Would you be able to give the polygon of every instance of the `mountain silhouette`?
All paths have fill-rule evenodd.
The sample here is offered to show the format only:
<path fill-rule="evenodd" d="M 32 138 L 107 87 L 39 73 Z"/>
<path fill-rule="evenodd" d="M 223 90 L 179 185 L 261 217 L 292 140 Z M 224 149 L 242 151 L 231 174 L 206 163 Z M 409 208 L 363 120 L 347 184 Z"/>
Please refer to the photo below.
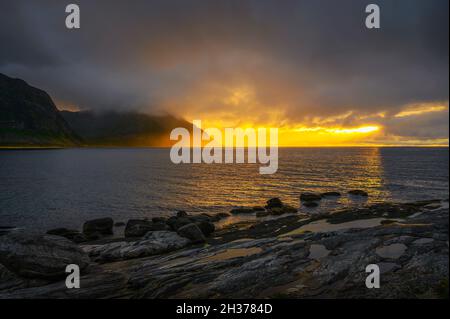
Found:
<path fill-rule="evenodd" d="M 29 85 L 23 80 L 11 78 L 0 73 L 0 146 L 73 146 L 77 145 L 81 142 L 79 138 L 76 134 L 70 127 L 61 115 L 49 95 L 44 91 Z"/>
<path fill-rule="evenodd" d="M 97 113 L 90 111 L 73 112 L 67 111 L 62 111 L 61 114 L 73 129 L 83 140 L 87 145 L 98 146 L 120 146 L 143 147 L 147 146 L 160 147 L 165 147 L 171 145 L 169 138 L 172 130 L 178 127 L 183 127 L 192 130 L 192 125 L 188 122 L 174 117 L 170 115 L 158 116 L 134 112 L 116 112 L 112 111 Z"/>

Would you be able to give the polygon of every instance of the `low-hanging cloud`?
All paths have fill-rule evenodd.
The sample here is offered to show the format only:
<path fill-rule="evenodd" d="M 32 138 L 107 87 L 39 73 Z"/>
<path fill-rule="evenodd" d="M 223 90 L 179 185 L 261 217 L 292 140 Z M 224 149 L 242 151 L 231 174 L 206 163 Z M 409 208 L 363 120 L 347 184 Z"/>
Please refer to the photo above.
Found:
<path fill-rule="evenodd" d="M 0 3 L 0 72 L 25 79 L 31 84 L 45 89 L 61 104 L 96 110 L 138 110 L 150 113 L 167 112 L 186 117 L 202 116 L 233 117 L 260 122 L 271 120 L 286 123 L 312 123 L 316 119 L 334 118 L 351 111 L 353 117 L 344 119 L 357 125 L 358 119 L 383 112 L 388 117 L 380 121 L 391 134 L 429 138 L 448 136 L 448 123 L 441 119 L 442 115 L 430 114 L 426 121 L 420 117 L 388 120 L 407 106 L 419 103 L 448 103 L 448 0 L 376 1 L 381 9 L 381 30 L 367 30 L 364 24 L 366 0 L 330 1 L 284 1 L 266 0 L 212 1 L 204 0 L 125 1 L 77 0 L 81 10 L 81 30 L 67 30 L 64 25 L 66 3 L 51 1 L 22 1 Z M 227 99 L 243 90 L 240 104 L 235 106 Z M 424 127 L 415 131 L 403 122 L 408 120 Z"/>

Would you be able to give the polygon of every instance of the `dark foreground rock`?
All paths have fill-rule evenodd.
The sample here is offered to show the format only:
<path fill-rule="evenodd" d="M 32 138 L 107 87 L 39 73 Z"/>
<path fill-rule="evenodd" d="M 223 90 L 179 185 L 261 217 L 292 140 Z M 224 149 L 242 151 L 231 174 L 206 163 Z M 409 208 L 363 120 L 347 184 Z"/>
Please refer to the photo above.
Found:
<path fill-rule="evenodd" d="M 282 201 L 278 198 L 273 198 L 267 201 L 266 209 L 280 208 L 284 206 L 283 205 Z"/>
<path fill-rule="evenodd" d="M 368 197 L 368 193 L 366 191 L 360 190 L 350 190 L 348 193 L 348 194 L 356 196 Z"/>
<path fill-rule="evenodd" d="M 222 219 L 231 216 L 225 213 L 221 213 L 214 215 L 205 214 L 195 215 L 190 215 L 183 211 L 181 211 L 175 216 L 170 217 L 166 222 L 170 229 L 179 233 L 179 229 L 187 225 L 191 224 L 195 224 L 200 230 L 204 237 L 210 236 L 215 230 L 214 222 L 220 221 Z"/>
<path fill-rule="evenodd" d="M 7 226 L 0 226 L 0 236 L 4 235 L 10 232 L 15 229 L 15 227 Z"/>
<path fill-rule="evenodd" d="M 213 234 L 215 230 L 215 228 L 214 224 L 208 221 L 200 221 L 195 223 L 199 229 L 200 229 L 204 236 L 208 237 L 209 236 Z"/>
<path fill-rule="evenodd" d="M 293 214 L 298 212 L 297 208 L 285 204 L 278 198 L 273 198 L 268 200 L 265 207 L 255 206 L 251 208 L 236 208 L 230 211 L 233 214 L 255 214 L 256 217 L 264 217 L 272 215 L 275 216 L 279 216 L 285 214 Z"/>
<path fill-rule="evenodd" d="M 87 253 L 88 253 L 92 260 L 103 263 L 107 262 L 124 260 L 145 257 L 170 252 L 185 247 L 190 244 L 190 241 L 174 232 L 168 231 L 156 231 L 152 232 L 149 232 L 140 240 L 134 242 L 122 241 L 114 242 L 102 245 L 91 245 L 83 247 Z"/>
<path fill-rule="evenodd" d="M 113 233 L 113 223 L 114 225 L 113 219 L 109 218 L 100 218 L 102 219 L 97 219 L 88 221 L 84 223 L 83 228 L 83 233 L 87 236 L 91 236 L 99 234 L 100 235 L 112 235 Z"/>
<path fill-rule="evenodd" d="M 252 208 L 247 208 L 241 207 L 243 208 L 236 208 L 231 210 L 231 214 L 251 214 L 255 212 L 256 211 Z"/>
<path fill-rule="evenodd" d="M 72 242 L 65 238 L 57 236 L 43 235 L 32 235 L 20 232 L 16 232 L 0 237 L 0 263 L 12 272 L 24 277 L 31 278 L 56 279 L 66 276 L 65 270 L 67 265 L 72 264 L 77 264 L 83 271 L 89 264 L 89 258 L 85 252 Z"/>
<path fill-rule="evenodd" d="M 195 243 L 201 243 L 206 241 L 205 236 L 197 225 L 193 223 L 191 223 L 181 227 L 176 231 L 179 235 L 188 239 L 192 242 Z"/>
<path fill-rule="evenodd" d="M 140 220 L 132 219 L 130 220 L 129 220 L 126 226 L 124 233 L 125 237 L 141 237 L 143 236 L 150 231 L 157 231 L 170 230 L 170 227 L 164 222 L 156 222 L 145 220 Z"/>
<path fill-rule="evenodd" d="M 309 208 L 314 208 L 319 206 L 319 204 L 317 202 L 313 201 L 305 201 L 307 202 L 303 202 L 302 205 Z"/>
<path fill-rule="evenodd" d="M 316 201 L 320 201 L 322 198 L 323 197 L 319 194 L 308 192 L 304 193 L 303 192 L 300 196 L 300 200 L 304 202 Z"/>
<path fill-rule="evenodd" d="M 442 298 L 448 295 L 448 203 L 426 201 L 407 204 L 395 204 L 385 203 L 359 208 L 345 209 L 307 218 L 303 215 L 291 215 L 273 220 L 252 224 L 233 225 L 229 228 L 216 230 L 213 238 L 206 238 L 208 245 L 190 246 L 191 242 L 173 232 L 150 232 L 142 240 L 83 246 L 93 261 L 102 262 L 96 266 L 95 271 L 81 277 L 82 289 L 66 289 L 63 282 L 42 285 L 30 288 L 22 287 L 11 274 L 5 273 L 10 287 L 0 291 L 0 298 L 239 298 Z M 366 289 L 366 267 L 370 264 L 378 265 L 381 272 L 381 287 L 377 289 Z M 433 209 L 424 207 L 433 203 Z"/>
<path fill-rule="evenodd" d="M 76 243 L 82 243 L 88 241 L 87 237 L 83 234 L 76 230 L 69 229 L 65 228 L 56 228 L 58 229 L 54 229 L 47 231 L 47 234 L 50 235 L 60 236 L 68 239 Z"/>

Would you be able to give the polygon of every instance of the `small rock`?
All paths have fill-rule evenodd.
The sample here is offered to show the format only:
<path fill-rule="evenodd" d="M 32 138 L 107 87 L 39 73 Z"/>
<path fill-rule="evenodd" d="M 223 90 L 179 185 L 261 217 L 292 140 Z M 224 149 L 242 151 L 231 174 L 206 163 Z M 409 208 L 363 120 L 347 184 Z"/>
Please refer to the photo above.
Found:
<path fill-rule="evenodd" d="M 98 233 L 102 235 L 112 235 L 113 233 L 113 223 L 114 225 L 113 219 L 109 218 L 100 218 L 102 219 L 97 219 L 88 221 L 84 223 L 83 228 L 83 233 L 86 235 L 95 234 L 93 233 Z"/>
<path fill-rule="evenodd" d="M 259 212 L 265 211 L 265 208 L 260 206 L 256 206 L 252 208 L 254 210 L 252 211 Z"/>
<path fill-rule="evenodd" d="M 316 201 L 320 201 L 322 198 L 320 194 L 313 193 L 307 192 L 306 193 L 302 193 L 300 196 L 300 200 L 305 202 Z"/>
<path fill-rule="evenodd" d="M 179 235 L 188 239 L 192 242 L 195 243 L 200 243 L 205 242 L 205 237 L 200 229 L 196 224 L 192 223 L 191 224 L 185 225 L 181 227 L 177 230 L 178 235 Z"/>
<path fill-rule="evenodd" d="M 282 207 L 276 207 L 268 210 L 268 213 L 272 215 L 276 215 L 289 214 L 297 213 L 298 211 L 297 209 L 291 206 L 287 205 L 283 205 Z"/>
<path fill-rule="evenodd" d="M 351 190 L 347 193 L 351 195 L 360 196 L 367 197 L 368 195 L 369 194 L 365 191 L 361 190 Z"/>
<path fill-rule="evenodd" d="M 275 208 L 279 208 L 283 206 L 283 205 L 282 201 L 278 198 L 273 198 L 269 200 L 268 199 L 266 208 L 268 209 Z"/>

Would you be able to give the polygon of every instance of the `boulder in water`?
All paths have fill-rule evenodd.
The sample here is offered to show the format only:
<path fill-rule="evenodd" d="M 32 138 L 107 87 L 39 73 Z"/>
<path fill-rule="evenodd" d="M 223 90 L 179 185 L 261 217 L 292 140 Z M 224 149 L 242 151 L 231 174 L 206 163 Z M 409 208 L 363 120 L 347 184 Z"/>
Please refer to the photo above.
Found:
<path fill-rule="evenodd" d="M 322 198 L 323 197 L 319 194 L 309 192 L 305 192 L 300 195 L 300 200 L 304 202 L 315 201 L 320 201 Z"/>
<path fill-rule="evenodd" d="M 185 217 L 179 217 L 173 216 L 169 218 L 166 223 L 172 230 L 176 231 L 181 227 L 188 224 L 192 223 L 192 222 L 189 218 Z"/>
<path fill-rule="evenodd" d="M 97 219 L 88 221 L 84 223 L 83 228 L 83 233 L 88 236 L 95 234 L 106 235 L 112 235 L 113 233 L 113 225 L 114 223 L 112 218 L 100 218 L 102 219 Z"/>
<path fill-rule="evenodd" d="M 266 208 L 269 209 L 275 208 L 279 208 L 283 207 L 283 205 L 282 201 L 278 198 L 273 198 L 269 200 L 268 199 Z"/>
<path fill-rule="evenodd" d="M 178 235 L 179 235 L 188 239 L 193 243 L 200 243 L 205 242 L 205 236 L 197 225 L 193 223 L 189 224 L 188 224 L 181 227 L 177 230 Z"/>
<path fill-rule="evenodd" d="M 314 208 L 319 206 L 319 204 L 317 202 L 313 201 L 305 201 L 307 202 L 303 202 L 303 206 L 310 208 Z"/>

